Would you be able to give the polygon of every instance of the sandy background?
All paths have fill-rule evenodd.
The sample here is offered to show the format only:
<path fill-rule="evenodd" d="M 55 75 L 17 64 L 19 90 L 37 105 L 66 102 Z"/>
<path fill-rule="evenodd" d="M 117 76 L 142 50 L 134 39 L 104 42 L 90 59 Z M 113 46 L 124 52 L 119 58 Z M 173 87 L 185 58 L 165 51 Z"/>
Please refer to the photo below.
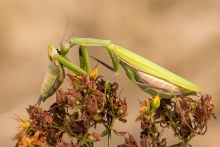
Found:
<path fill-rule="evenodd" d="M 112 40 L 113 43 L 126 48 L 162 66 L 199 86 L 201 90 L 212 95 L 216 110 L 216 115 L 219 119 L 210 121 L 208 128 L 208 132 L 204 136 L 193 139 L 191 143 L 193 146 L 208 147 L 215 147 L 219 145 L 220 117 L 219 108 L 220 102 L 219 98 L 220 88 L 220 26 L 220 1 L 209 1 L 203 2 L 199 0 L 193 2 L 189 1 L 178 1 L 170 0 L 162 1 L 158 0 L 144 1 L 130 1 L 126 0 L 114 1 L 103 1 L 99 0 L 93 1 L 65 0 L 61 1 L 55 0 L 40 1 L 26 0 L 8 0 L 6 1 L 0 0 L 0 75 L 1 79 L 0 86 L 0 145 L 6 147 L 11 147 L 16 144 L 10 140 L 17 132 L 18 123 L 11 118 L 15 114 L 22 116 L 27 116 L 25 109 L 30 104 L 35 104 L 38 98 L 40 87 L 44 77 L 48 62 L 47 53 L 47 46 L 52 43 L 58 47 L 63 37 L 67 22 L 65 15 L 67 15 L 70 20 L 66 38 L 75 33 L 74 37 L 88 37 Z M 127 78 L 121 67 L 120 76 L 114 80 L 120 84 L 120 89 L 125 89 L 120 97 L 127 97 L 129 114 L 127 118 L 129 120 L 127 124 L 123 124 L 116 122 L 115 128 L 121 131 L 127 131 L 134 136 L 139 141 L 140 124 L 134 121 L 139 113 L 139 105 L 137 98 L 143 99 L 147 94 L 143 92 Z M 107 51 L 101 48 L 90 48 L 89 52 L 110 64 L 112 64 Z M 67 57 L 79 66 L 77 48 L 73 48 Z M 100 74 L 104 75 L 107 80 L 115 73 L 112 72 L 106 73 L 106 69 L 100 66 Z M 123 143 L 125 139 L 113 135 L 113 146 Z M 179 141 L 170 133 L 166 133 L 170 145 Z M 54 96 L 41 105 L 45 108 L 55 100 Z M 108 138 L 103 138 L 102 142 L 94 146 L 105 146 Z M 64 89 L 69 86 L 67 82 L 63 86 Z M 94 67 L 96 62 L 91 63 Z"/>

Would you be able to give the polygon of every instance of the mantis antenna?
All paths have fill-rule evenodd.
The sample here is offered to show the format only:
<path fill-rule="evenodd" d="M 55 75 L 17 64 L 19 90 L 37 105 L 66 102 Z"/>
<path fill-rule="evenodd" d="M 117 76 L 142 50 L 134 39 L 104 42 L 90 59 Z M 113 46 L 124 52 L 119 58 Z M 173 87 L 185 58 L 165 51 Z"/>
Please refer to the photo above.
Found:
<path fill-rule="evenodd" d="M 65 16 L 67 19 L 67 24 L 64 35 L 62 40 L 63 42 L 67 31 L 67 30 L 69 22 L 69 18 L 65 15 Z"/>
<path fill-rule="evenodd" d="M 64 35 L 62 40 L 63 42 L 68 28 L 69 20 L 68 16 L 65 15 L 65 16 L 67 19 L 67 24 Z M 76 33 L 74 33 L 67 39 L 68 40 Z M 66 43 L 68 41 L 64 42 Z"/>

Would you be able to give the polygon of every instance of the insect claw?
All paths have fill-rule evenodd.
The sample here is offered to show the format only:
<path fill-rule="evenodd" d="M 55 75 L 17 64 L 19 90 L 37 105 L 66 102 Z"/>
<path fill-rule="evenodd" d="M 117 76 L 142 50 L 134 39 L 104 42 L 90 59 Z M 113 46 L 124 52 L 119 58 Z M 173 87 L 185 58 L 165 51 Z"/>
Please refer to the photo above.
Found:
<path fill-rule="evenodd" d="M 42 97 L 40 96 L 37 102 L 34 106 L 39 107 L 41 103 Z"/>

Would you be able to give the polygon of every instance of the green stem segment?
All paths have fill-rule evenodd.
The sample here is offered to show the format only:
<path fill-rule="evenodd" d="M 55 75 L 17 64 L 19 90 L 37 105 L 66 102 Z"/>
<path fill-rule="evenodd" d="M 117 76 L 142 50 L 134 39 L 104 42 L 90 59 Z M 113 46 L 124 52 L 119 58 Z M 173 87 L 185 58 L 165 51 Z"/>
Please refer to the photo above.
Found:
<path fill-rule="evenodd" d="M 110 127 L 109 128 L 110 130 L 108 136 L 108 147 L 111 147 L 111 131 L 113 128 L 113 126 L 116 120 L 116 117 L 113 117 L 111 123 Z"/>
<path fill-rule="evenodd" d="M 108 147 L 111 147 L 111 131 L 110 129 L 108 136 Z"/>

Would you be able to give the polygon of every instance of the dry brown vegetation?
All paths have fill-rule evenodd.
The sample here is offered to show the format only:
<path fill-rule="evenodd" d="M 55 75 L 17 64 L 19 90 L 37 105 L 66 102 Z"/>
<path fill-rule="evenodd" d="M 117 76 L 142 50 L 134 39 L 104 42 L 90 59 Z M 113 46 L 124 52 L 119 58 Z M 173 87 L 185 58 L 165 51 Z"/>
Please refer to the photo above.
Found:
<path fill-rule="evenodd" d="M 95 146 L 94 142 L 101 141 L 101 138 L 107 135 L 109 140 L 108 145 L 110 147 L 111 145 L 111 132 L 113 131 L 116 135 L 125 137 L 125 143 L 117 146 L 120 147 L 138 147 L 139 145 L 130 133 L 126 138 L 126 130 L 119 130 L 114 129 L 114 124 L 116 119 L 126 124 L 127 106 L 126 99 L 120 99 L 117 94 L 118 87 L 118 83 L 108 84 L 105 96 L 104 92 L 105 88 L 105 81 L 100 77 L 91 77 L 87 75 L 81 77 L 68 74 L 69 81 L 73 87 L 64 92 L 62 89 L 56 90 L 56 102 L 52 104 L 48 110 L 44 110 L 40 107 L 30 106 L 26 109 L 29 115 L 29 120 L 18 117 L 14 118 L 20 122 L 21 122 L 22 126 L 19 131 L 19 133 L 12 139 L 17 141 L 16 147 L 22 146 L 23 147 L 48 147 L 52 146 L 65 147 L 74 147 L 79 146 L 90 147 Z M 215 118 L 214 110 L 214 106 L 211 102 L 211 96 L 207 94 L 198 94 L 197 98 L 193 99 L 189 97 L 176 98 L 170 99 L 160 99 L 158 96 L 151 100 L 147 98 L 144 102 L 140 101 L 140 114 L 135 121 L 139 121 L 142 131 L 140 132 L 140 147 L 166 147 L 168 138 L 163 135 L 164 128 L 169 128 L 173 130 L 173 135 L 182 141 L 172 146 L 175 147 L 183 146 L 185 147 L 190 146 L 190 140 L 198 135 L 204 135 L 207 130 L 208 121 L 213 117 Z M 91 127 L 96 129 L 97 125 L 102 125 L 106 128 L 100 135 L 96 132 L 90 132 Z M 68 139 L 64 139 L 62 135 L 67 133 L 69 137 Z"/>

